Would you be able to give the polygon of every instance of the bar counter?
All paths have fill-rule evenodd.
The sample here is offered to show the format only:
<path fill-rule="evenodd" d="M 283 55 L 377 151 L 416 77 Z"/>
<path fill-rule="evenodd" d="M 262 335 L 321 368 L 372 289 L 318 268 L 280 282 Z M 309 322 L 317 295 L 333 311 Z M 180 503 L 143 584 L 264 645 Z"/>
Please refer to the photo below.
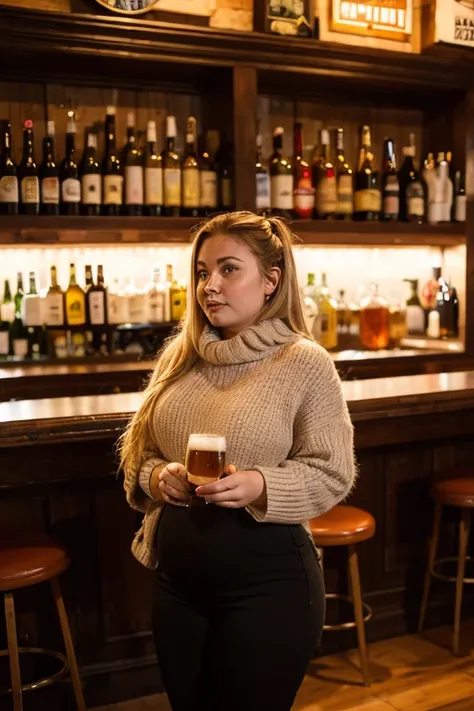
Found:
<path fill-rule="evenodd" d="M 161 688 L 154 658 L 150 624 L 151 573 L 135 562 L 128 548 L 142 517 L 126 505 L 113 446 L 129 415 L 137 408 L 143 395 L 136 392 L 94 396 L 67 397 L 0 403 L 0 531 L 30 528 L 49 531 L 61 537 L 69 547 L 73 563 L 63 582 L 85 684 L 86 700 L 92 705 L 146 694 Z M 395 636 L 416 627 L 432 512 L 429 490 L 431 481 L 448 471 L 458 474 L 474 462 L 474 371 L 342 382 L 355 427 L 360 481 L 348 501 L 371 512 L 377 520 L 377 536 L 359 547 L 362 584 L 366 599 L 373 609 L 373 619 L 368 624 L 368 641 Z M 44 622 L 50 617 L 45 601 L 27 592 L 19 612 L 20 641 L 26 633 L 31 644 L 58 645 L 56 629 Z M 447 584 L 434 585 L 427 618 L 428 626 L 451 621 L 454 590 Z M 336 549 L 325 556 L 327 590 L 344 591 L 346 582 L 344 553 Z M 355 633 L 349 632 L 324 636 L 322 652 L 356 646 Z M 454 520 L 449 513 L 443 528 L 441 555 L 450 555 L 455 541 Z M 474 596 L 466 586 L 464 612 L 473 611 Z"/>

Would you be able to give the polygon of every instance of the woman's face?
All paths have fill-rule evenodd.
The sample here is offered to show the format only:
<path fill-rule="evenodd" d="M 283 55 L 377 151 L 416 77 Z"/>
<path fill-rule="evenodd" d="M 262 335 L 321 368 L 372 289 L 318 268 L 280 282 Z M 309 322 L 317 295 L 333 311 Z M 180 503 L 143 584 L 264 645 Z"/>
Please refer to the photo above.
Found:
<path fill-rule="evenodd" d="M 220 329 L 223 337 L 228 338 L 253 325 L 268 296 L 274 292 L 280 277 L 280 268 L 274 267 L 267 279 L 260 273 L 258 259 L 244 242 L 234 237 L 224 234 L 217 234 L 205 239 L 197 256 L 196 278 L 198 302 L 211 324 Z"/>

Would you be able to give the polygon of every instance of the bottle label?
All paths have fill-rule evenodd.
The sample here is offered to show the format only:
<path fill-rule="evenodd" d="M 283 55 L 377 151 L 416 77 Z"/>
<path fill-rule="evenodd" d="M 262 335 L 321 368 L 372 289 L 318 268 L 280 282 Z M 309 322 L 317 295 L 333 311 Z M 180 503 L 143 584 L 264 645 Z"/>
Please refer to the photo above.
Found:
<path fill-rule="evenodd" d="M 59 187 L 59 181 L 58 177 L 47 177 L 42 179 L 41 186 L 41 200 L 43 204 L 59 204 L 59 196 L 60 192 Z"/>
<path fill-rule="evenodd" d="M 146 294 L 136 293 L 138 294 L 130 294 L 128 297 L 128 309 L 129 321 L 132 323 L 145 323 L 147 318 L 146 301 Z"/>
<path fill-rule="evenodd" d="M 78 179 L 71 178 L 67 178 L 62 182 L 61 189 L 61 193 L 63 202 L 70 203 L 79 203 L 81 199 L 81 185 Z"/>
<path fill-rule="evenodd" d="M 293 175 L 278 175 L 276 176 L 272 176 L 270 185 L 271 189 L 271 208 L 285 210 L 293 210 Z"/>
<path fill-rule="evenodd" d="M 111 324 L 122 324 L 129 321 L 128 310 L 128 300 L 124 295 L 108 293 L 107 304 L 108 322 Z"/>
<path fill-rule="evenodd" d="M 0 355 L 3 356 L 7 356 L 9 353 L 9 335 L 8 331 L 0 331 Z"/>
<path fill-rule="evenodd" d="M 11 302 L 2 304 L 0 306 L 0 320 L 9 323 L 13 322 L 15 315 L 15 308 L 14 303 L 12 300 Z"/>
<path fill-rule="evenodd" d="M 3 176 L 0 180 L 0 203 L 18 203 L 19 199 L 18 180 L 17 176 Z"/>
<path fill-rule="evenodd" d="M 256 207 L 257 211 L 269 209 L 270 205 L 270 181 L 269 177 L 267 173 L 256 173 Z"/>
<path fill-rule="evenodd" d="M 311 181 L 307 178 L 301 178 L 298 183 L 293 195 L 294 205 L 294 210 L 299 217 L 303 219 L 311 219 L 313 216 L 315 201 L 315 196 Z"/>
<path fill-rule="evenodd" d="M 163 173 L 162 168 L 150 167 L 145 169 L 145 205 L 161 206 L 163 203 Z"/>
<path fill-rule="evenodd" d="M 454 220 L 457 222 L 466 222 L 466 195 L 458 195 L 455 199 Z"/>
<path fill-rule="evenodd" d="M 149 319 L 151 323 L 160 323 L 165 320 L 165 316 L 164 301 L 165 297 L 163 292 L 153 289 L 149 294 Z"/>
<path fill-rule="evenodd" d="M 357 190 L 354 194 L 354 212 L 379 212 L 381 209 L 381 194 L 380 190 L 374 189 L 365 189 L 361 190 Z"/>
<path fill-rule="evenodd" d="M 28 339 L 17 338 L 13 340 L 13 353 L 15 357 L 21 358 L 25 358 L 28 353 Z"/>
<path fill-rule="evenodd" d="M 119 175 L 104 175 L 104 205 L 122 205 L 123 176 Z"/>
<path fill-rule="evenodd" d="M 383 205 L 382 209 L 384 214 L 389 215 L 398 215 L 399 211 L 399 197 L 397 193 L 397 195 L 391 194 L 386 194 L 383 198 Z"/>
<path fill-rule="evenodd" d="M 233 204 L 233 195 L 232 182 L 231 178 L 227 177 L 226 178 L 222 178 L 221 183 L 221 187 L 222 207 L 227 208 L 231 208 Z"/>
<path fill-rule="evenodd" d="M 89 299 L 89 307 L 90 321 L 91 325 L 103 325 L 105 322 L 105 296 L 104 292 L 100 291 L 93 291 L 88 293 Z"/>
<path fill-rule="evenodd" d="M 200 184 L 201 206 L 213 209 L 217 209 L 217 175 L 215 171 L 203 170 L 200 173 Z"/>
<path fill-rule="evenodd" d="M 21 197 L 22 203 L 27 204 L 35 204 L 39 203 L 39 182 L 38 177 L 34 176 L 27 176 L 22 179 L 21 184 Z"/>
<path fill-rule="evenodd" d="M 183 207 L 188 208 L 193 208 L 200 205 L 200 196 L 199 171 L 194 169 L 183 170 Z"/>
<path fill-rule="evenodd" d="M 337 347 L 338 340 L 337 331 L 337 313 L 336 309 L 331 309 L 327 311 L 322 310 L 320 316 L 320 325 L 321 331 L 319 341 L 320 345 L 325 349 L 329 349 Z"/>
<path fill-rule="evenodd" d="M 353 211 L 353 180 L 352 175 L 340 175 L 337 186 L 337 213 L 344 215 L 351 215 Z"/>
<path fill-rule="evenodd" d="M 181 170 L 178 168 L 166 168 L 164 171 L 164 205 L 168 207 L 181 207 Z"/>
<path fill-rule="evenodd" d="M 24 323 L 27 326 L 42 326 L 42 299 L 36 295 L 25 295 L 23 301 Z"/>
<path fill-rule="evenodd" d="M 85 317 L 84 302 L 79 298 L 75 298 L 77 299 L 70 300 L 67 305 L 67 321 L 68 325 L 83 325 L 85 322 Z"/>
<path fill-rule="evenodd" d="M 422 217 L 425 213 L 425 209 L 424 200 L 422 196 L 412 195 L 407 194 L 406 199 L 406 207 L 408 215 L 418 216 Z"/>
<path fill-rule="evenodd" d="M 319 214 L 330 214 L 336 212 L 337 202 L 337 191 L 336 178 L 325 176 L 319 181 L 316 192 L 316 199 L 317 209 Z"/>
<path fill-rule="evenodd" d="M 64 322 L 64 308 L 63 295 L 59 293 L 46 294 L 45 301 L 45 314 L 44 318 L 46 326 L 63 326 Z"/>
<path fill-rule="evenodd" d="M 102 201 L 101 190 L 102 187 L 101 182 L 101 176 L 98 174 L 87 174 L 82 177 L 82 201 L 84 205 L 100 205 Z"/>
<path fill-rule="evenodd" d="M 140 166 L 125 166 L 125 203 L 128 205 L 143 205 L 143 168 Z"/>

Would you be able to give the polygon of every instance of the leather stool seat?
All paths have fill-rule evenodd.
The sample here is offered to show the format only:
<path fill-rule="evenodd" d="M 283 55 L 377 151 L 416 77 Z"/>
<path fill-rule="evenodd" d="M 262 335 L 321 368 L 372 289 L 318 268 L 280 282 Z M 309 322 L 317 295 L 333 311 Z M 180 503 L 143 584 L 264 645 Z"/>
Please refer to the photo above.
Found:
<path fill-rule="evenodd" d="M 28 534 L 7 538 L 0 536 L 0 591 L 8 591 L 26 587 L 53 579 L 65 571 L 70 563 L 68 555 L 64 547 L 52 538 L 43 534 Z"/>
<path fill-rule="evenodd" d="M 311 532 L 316 546 L 341 546 L 359 543 L 372 538 L 375 534 L 375 529 L 376 525 L 375 520 L 371 514 L 361 509 L 352 506 L 338 505 L 325 514 L 315 519 L 310 522 Z"/>
<path fill-rule="evenodd" d="M 442 504 L 459 507 L 474 507 L 474 470 L 470 470 L 471 477 L 458 477 L 437 482 L 432 486 L 431 494 L 434 500 Z"/>

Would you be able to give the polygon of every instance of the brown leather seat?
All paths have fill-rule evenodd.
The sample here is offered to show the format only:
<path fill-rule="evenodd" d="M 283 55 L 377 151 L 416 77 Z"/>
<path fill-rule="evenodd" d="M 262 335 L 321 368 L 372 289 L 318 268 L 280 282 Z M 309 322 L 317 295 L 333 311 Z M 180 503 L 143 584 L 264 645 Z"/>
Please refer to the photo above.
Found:
<path fill-rule="evenodd" d="M 20 534 L 13 537 L 0 533 L 0 591 L 4 592 L 26 587 L 50 580 L 64 572 L 69 566 L 70 562 L 65 548 L 53 538 L 44 534 Z"/>
<path fill-rule="evenodd" d="M 316 545 L 321 547 L 330 546 L 341 546 L 355 544 L 372 538 L 375 534 L 375 520 L 371 514 L 361 509 L 352 506 L 338 505 L 325 514 L 310 521 L 310 525 L 313 538 Z"/>
<path fill-rule="evenodd" d="M 474 470 L 471 477 L 459 477 L 451 479 L 447 479 L 436 483 L 432 486 L 431 494 L 434 499 L 441 504 L 460 507 L 474 507 Z"/>

